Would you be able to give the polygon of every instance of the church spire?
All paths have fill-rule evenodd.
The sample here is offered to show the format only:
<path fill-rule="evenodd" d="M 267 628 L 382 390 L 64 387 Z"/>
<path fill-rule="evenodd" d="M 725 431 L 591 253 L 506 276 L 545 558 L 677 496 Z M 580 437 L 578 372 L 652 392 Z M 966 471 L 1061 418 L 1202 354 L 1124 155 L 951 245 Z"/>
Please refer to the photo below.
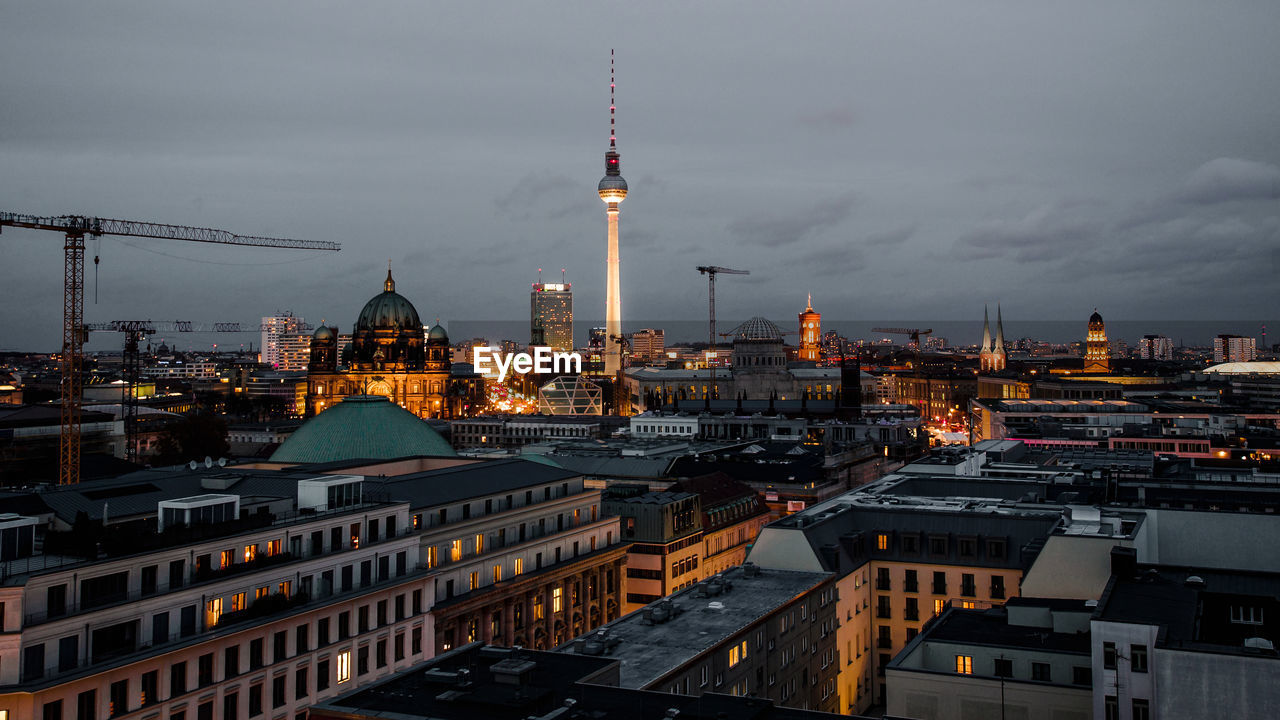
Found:
<path fill-rule="evenodd" d="M 991 334 L 990 330 L 988 309 L 986 305 L 984 305 L 984 321 L 982 343 L 980 347 L 980 352 L 984 353 L 988 352 L 992 344 L 991 339 Z"/>
<path fill-rule="evenodd" d="M 384 292 L 395 292 L 395 283 L 392 276 L 391 267 L 391 262 L 389 259 L 388 264 L 388 274 L 385 282 L 384 283 Z"/>
<path fill-rule="evenodd" d="M 992 350 L 996 353 L 1002 355 L 1005 353 L 1001 310 L 1000 305 L 998 302 L 997 311 L 997 331 L 994 349 Z"/>

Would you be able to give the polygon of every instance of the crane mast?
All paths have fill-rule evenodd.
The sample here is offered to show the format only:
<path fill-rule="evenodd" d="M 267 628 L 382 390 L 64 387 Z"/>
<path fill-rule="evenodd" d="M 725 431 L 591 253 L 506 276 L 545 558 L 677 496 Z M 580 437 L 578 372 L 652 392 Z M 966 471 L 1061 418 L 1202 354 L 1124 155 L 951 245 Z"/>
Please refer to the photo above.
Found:
<path fill-rule="evenodd" d="M 733 269 L 717 266 L 697 266 L 697 271 L 708 276 L 709 290 L 709 334 L 710 356 L 707 363 L 710 371 L 710 383 L 708 393 L 718 395 L 715 380 L 716 338 L 715 289 L 715 281 L 717 274 L 749 275 L 750 271 Z"/>
<path fill-rule="evenodd" d="M 0 211 L 0 228 L 11 227 L 60 232 L 64 235 L 64 305 L 60 367 L 60 403 L 59 484 L 74 484 L 80 481 L 81 443 L 81 418 L 83 347 L 86 331 L 83 319 L 85 237 L 106 235 L 149 238 L 243 246 L 338 251 L 341 247 L 338 243 L 238 235 L 217 229 L 71 215 L 39 216 Z"/>

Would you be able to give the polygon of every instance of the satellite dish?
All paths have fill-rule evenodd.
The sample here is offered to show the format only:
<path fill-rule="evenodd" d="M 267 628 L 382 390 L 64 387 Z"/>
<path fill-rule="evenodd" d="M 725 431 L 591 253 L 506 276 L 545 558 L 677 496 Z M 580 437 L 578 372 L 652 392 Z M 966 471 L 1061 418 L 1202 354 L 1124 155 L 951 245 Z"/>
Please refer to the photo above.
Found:
<path fill-rule="evenodd" d="M 228 461 L 225 457 L 222 457 L 217 460 L 217 464 L 221 467 L 225 467 L 226 466 Z"/>
<path fill-rule="evenodd" d="M 193 460 L 194 461 L 190 461 L 188 465 L 191 470 L 195 470 L 198 466 L 197 462 Z"/>
<path fill-rule="evenodd" d="M 213 465 L 213 461 L 211 457 L 206 456 L 203 463 L 206 468 L 211 468 Z"/>

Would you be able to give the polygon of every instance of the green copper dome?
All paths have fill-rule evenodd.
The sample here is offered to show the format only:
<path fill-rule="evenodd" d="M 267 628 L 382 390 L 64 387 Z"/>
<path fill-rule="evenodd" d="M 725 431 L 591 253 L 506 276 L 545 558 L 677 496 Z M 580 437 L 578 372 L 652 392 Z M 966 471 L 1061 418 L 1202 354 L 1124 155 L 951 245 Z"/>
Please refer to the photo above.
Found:
<path fill-rule="evenodd" d="M 422 326 L 416 309 L 411 302 L 395 291 L 395 284 L 389 269 L 383 292 L 368 301 L 358 317 L 355 327 L 355 331 L 384 329 L 399 330 L 407 330 L 420 334 Z"/>
<path fill-rule="evenodd" d="M 449 444 L 423 420 L 381 396 L 360 395 L 348 397 L 306 422 L 280 446 L 270 458 L 270 462 L 307 463 L 321 463 L 357 459 L 380 460 L 424 455 L 451 456 L 457 455 Z"/>

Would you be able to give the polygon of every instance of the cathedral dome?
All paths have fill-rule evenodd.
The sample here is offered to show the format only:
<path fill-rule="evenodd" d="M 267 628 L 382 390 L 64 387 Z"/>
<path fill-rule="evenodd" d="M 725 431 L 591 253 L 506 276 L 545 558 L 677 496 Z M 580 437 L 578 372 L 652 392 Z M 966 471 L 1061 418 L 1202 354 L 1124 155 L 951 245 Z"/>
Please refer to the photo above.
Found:
<path fill-rule="evenodd" d="M 1103 319 L 1099 312 L 1095 309 L 1089 319 L 1089 324 L 1099 324 L 1103 323 Z"/>
<path fill-rule="evenodd" d="M 306 422 L 281 445 L 270 458 L 270 462 L 307 463 L 320 463 L 358 459 L 378 460 L 418 456 L 456 456 L 455 451 L 428 423 L 382 396 L 358 395 L 348 397 Z"/>
<path fill-rule="evenodd" d="M 333 331 L 328 327 L 321 325 L 315 332 L 313 335 L 313 339 L 318 340 L 328 340 L 334 337 Z"/>
<path fill-rule="evenodd" d="M 410 301 L 395 292 L 395 284 L 389 269 L 383 292 L 369 300 L 361 311 L 355 326 L 356 331 L 385 329 L 392 330 L 400 330 L 421 328 L 421 323 L 416 309 Z"/>
<path fill-rule="evenodd" d="M 427 342 L 431 344 L 448 344 L 449 340 L 447 332 L 439 323 L 430 328 L 427 334 Z"/>

